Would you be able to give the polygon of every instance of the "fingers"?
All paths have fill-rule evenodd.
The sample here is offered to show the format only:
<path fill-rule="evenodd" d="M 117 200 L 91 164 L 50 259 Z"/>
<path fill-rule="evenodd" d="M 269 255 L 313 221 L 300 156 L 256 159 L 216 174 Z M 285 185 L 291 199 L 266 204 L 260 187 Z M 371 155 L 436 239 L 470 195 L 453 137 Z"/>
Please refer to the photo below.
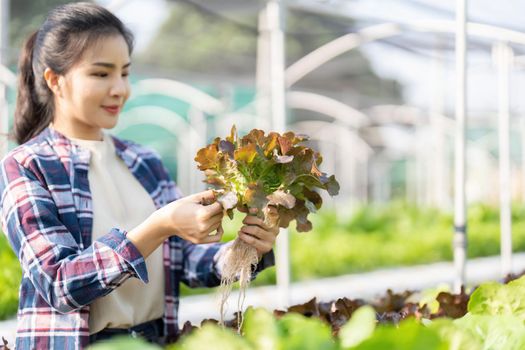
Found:
<path fill-rule="evenodd" d="M 279 215 L 278 210 L 275 206 L 269 206 L 266 208 L 265 215 L 268 216 L 277 216 Z"/>
<path fill-rule="evenodd" d="M 222 238 L 223 233 L 224 235 L 224 230 L 222 226 L 222 220 L 218 228 L 217 229 L 217 235 L 220 235 Z"/>
<path fill-rule="evenodd" d="M 216 199 L 215 195 L 213 191 L 214 190 L 208 190 L 200 192 L 199 192 L 189 196 L 186 197 L 190 199 L 191 199 L 197 203 L 202 203 L 202 200 L 209 200 Z"/>
<path fill-rule="evenodd" d="M 249 215 L 244 218 L 243 223 L 246 225 L 253 225 L 258 226 L 263 229 L 268 231 L 272 230 L 270 229 L 272 228 L 265 224 L 263 220 L 255 216 L 251 216 Z"/>
<path fill-rule="evenodd" d="M 273 244 L 269 243 L 269 242 L 258 239 L 242 231 L 240 231 L 238 236 L 241 240 L 250 245 L 254 247 L 258 252 L 261 255 L 271 250 L 273 245 Z"/>
<path fill-rule="evenodd" d="M 220 235 L 218 230 L 217 234 L 213 235 L 209 235 L 203 238 L 199 241 L 199 244 L 218 243 L 220 241 L 222 237 L 222 232 Z"/>
<path fill-rule="evenodd" d="M 274 215 L 278 214 L 278 210 L 276 206 L 272 205 L 269 205 L 262 210 L 264 210 L 266 214 Z M 253 214 L 254 215 L 258 213 L 259 211 L 259 209 L 254 207 L 248 209 L 249 214 Z M 246 212 L 246 210 L 243 211 Z"/>
<path fill-rule="evenodd" d="M 268 213 L 272 214 L 276 214 L 276 215 L 278 214 L 278 210 L 276 206 L 270 205 L 268 205 L 267 210 Z"/>
<path fill-rule="evenodd" d="M 215 203 L 205 206 L 204 206 L 200 209 L 203 211 L 204 215 L 204 219 L 209 219 L 215 216 L 220 214 L 222 218 L 223 214 L 223 210 L 222 205 L 218 202 L 213 202 Z"/>
<path fill-rule="evenodd" d="M 207 234 L 216 230 L 221 226 L 223 217 L 222 214 L 221 215 L 217 215 L 208 220 L 208 226 L 205 231 L 206 231 Z"/>
<path fill-rule="evenodd" d="M 258 240 L 268 242 L 273 245 L 276 235 L 271 231 L 265 230 L 257 226 L 246 225 L 242 227 L 241 226 L 240 232 L 247 234 Z"/>
<path fill-rule="evenodd" d="M 264 209 L 264 213 L 266 218 L 267 223 L 262 219 L 253 214 L 257 214 L 258 210 L 257 208 L 250 208 L 249 211 L 251 215 L 247 215 L 243 221 L 243 223 L 250 225 L 255 225 L 259 226 L 265 230 L 274 232 L 278 232 L 278 209 L 274 206 L 269 206 Z"/>
<path fill-rule="evenodd" d="M 222 227 L 222 222 L 218 221 L 220 222 L 213 224 L 215 225 L 211 225 L 207 231 L 202 234 L 205 234 L 193 243 L 197 244 L 201 244 L 214 243 L 219 242 L 222 238 L 224 231 Z"/>
<path fill-rule="evenodd" d="M 267 206 L 264 210 L 265 217 L 265 221 L 269 227 L 274 228 L 276 228 L 277 233 L 278 232 L 279 220 L 279 214 L 277 208 L 274 206 Z"/>

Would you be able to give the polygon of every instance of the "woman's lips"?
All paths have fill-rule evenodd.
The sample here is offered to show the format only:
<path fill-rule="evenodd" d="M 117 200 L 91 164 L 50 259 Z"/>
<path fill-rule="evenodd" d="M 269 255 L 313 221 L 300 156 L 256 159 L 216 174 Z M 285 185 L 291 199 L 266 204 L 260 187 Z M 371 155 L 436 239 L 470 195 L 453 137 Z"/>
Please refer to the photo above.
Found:
<path fill-rule="evenodd" d="M 103 110 L 104 109 L 109 113 L 113 115 L 119 114 L 120 108 L 119 106 L 103 106 Z"/>

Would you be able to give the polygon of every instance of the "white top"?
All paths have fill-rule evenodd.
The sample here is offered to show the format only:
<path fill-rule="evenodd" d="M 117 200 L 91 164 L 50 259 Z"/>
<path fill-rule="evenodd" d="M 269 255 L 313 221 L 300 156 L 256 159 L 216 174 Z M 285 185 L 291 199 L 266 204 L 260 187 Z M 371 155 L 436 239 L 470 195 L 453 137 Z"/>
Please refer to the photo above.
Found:
<path fill-rule="evenodd" d="M 93 241 L 116 227 L 128 231 L 134 228 L 144 221 L 148 216 L 156 210 L 153 200 L 121 159 L 117 156 L 114 143 L 110 136 L 104 133 L 102 141 L 71 139 L 73 143 L 89 150 L 91 154 L 88 177 L 93 207 L 93 229 L 92 237 Z M 134 277 L 127 280 L 109 294 L 93 302 L 90 306 L 89 328 L 91 335 L 105 328 L 128 328 L 135 325 L 162 317 L 164 310 L 164 273 L 162 253 L 162 245 L 145 260 L 150 283 L 146 284 Z"/>

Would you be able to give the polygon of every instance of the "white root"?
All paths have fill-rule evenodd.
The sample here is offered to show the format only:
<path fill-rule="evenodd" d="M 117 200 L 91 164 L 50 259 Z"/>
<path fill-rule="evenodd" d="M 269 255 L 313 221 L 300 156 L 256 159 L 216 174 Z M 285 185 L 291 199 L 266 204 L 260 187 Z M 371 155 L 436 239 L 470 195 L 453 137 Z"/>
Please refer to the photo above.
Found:
<path fill-rule="evenodd" d="M 237 238 L 231 247 L 227 250 L 222 271 L 220 291 L 220 323 L 224 324 L 226 309 L 226 305 L 232 289 L 233 283 L 238 280 L 240 288 L 239 292 L 239 296 L 237 304 L 238 312 L 238 318 L 240 318 L 240 313 L 242 310 L 245 294 L 251 280 L 252 268 L 256 266 L 258 262 L 258 255 L 256 249 L 238 238 Z M 238 325 L 240 330 L 241 324 L 240 319 L 238 319 Z"/>
<path fill-rule="evenodd" d="M 221 284 L 219 289 L 220 297 L 220 324 L 224 325 L 226 311 L 227 301 L 231 293 L 233 283 L 239 280 L 239 296 L 237 302 L 238 331 L 240 332 L 242 324 L 242 312 L 247 289 L 252 278 L 252 270 L 258 265 L 258 254 L 256 249 L 238 238 L 236 238 L 233 244 L 225 253 L 224 262 L 222 268 Z M 263 211 L 264 219 L 264 223 L 269 227 L 275 227 L 278 223 L 278 216 L 276 211 L 270 211 L 269 207 L 265 207 Z"/>

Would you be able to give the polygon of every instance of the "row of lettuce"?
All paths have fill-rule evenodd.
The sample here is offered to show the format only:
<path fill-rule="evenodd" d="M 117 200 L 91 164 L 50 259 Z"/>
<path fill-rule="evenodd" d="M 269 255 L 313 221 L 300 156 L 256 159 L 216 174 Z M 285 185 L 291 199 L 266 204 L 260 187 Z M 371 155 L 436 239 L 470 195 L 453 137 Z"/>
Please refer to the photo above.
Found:
<path fill-rule="evenodd" d="M 335 337 L 329 325 L 316 318 L 309 318 L 297 313 L 288 313 L 278 319 L 270 312 L 261 308 L 249 308 L 245 313 L 240 335 L 233 330 L 208 323 L 165 348 L 171 350 L 208 349 L 225 350 L 266 350 L 270 349 L 283 350 L 316 350 L 320 349 L 335 350 L 343 349 L 372 350 L 516 350 L 525 349 L 525 278 L 520 278 L 505 285 L 493 282 L 482 284 L 472 294 L 468 303 L 468 312 L 460 318 L 419 319 L 408 318 L 395 325 L 386 325 L 378 324 L 375 310 L 370 306 L 363 306 L 353 313 L 351 319 L 341 327 Z M 90 350 L 107 350 L 160 349 L 158 345 L 147 344 L 140 340 L 125 338 L 121 338 L 92 346 Z"/>
<path fill-rule="evenodd" d="M 297 233 L 291 230 L 291 263 L 292 279 L 296 281 L 372 270 L 381 267 L 421 264 L 452 259 L 452 234 L 453 220 L 452 215 L 433 209 L 426 209 L 399 202 L 395 202 L 382 206 L 367 206 L 354 211 L 352 215 L 340 209 L 337 213 L 326 208 L 311 217 L 314 226 L 313 231 L 306 233 Z M 499 254 L 499 215 L 496 208 L 484 205 L 473 205 L 468 209 L 469 258 Z M 9 247 L 4 235 L 0 236 L 0 320 L 12 316 L 17 310 L 18 290 L 21 273 L 16 257 Z M 513 246 L 515 251 L 525 251 L 525 205 L 514 205 L 512 210 L 513 224 Z M 232 239 L 240 225 L 241 215 L 237 215 L 234 221 L 225 220 L 225 240 Z M 262 272 L 254 282 L 254 286 L 275 283 L 275 269 L 272 268 Z M 182 287 L 182 295 L 214 292 L 209 289 L 191 289 Z"/>
<path fill-rule="evenodd" d="M 364 206 L 350 214 L 342 210 L 335 211 L 323 210 L 312 216 L 313 230 L 307 233 L 298 233 L 291 230 L 290 254 L 292 281 L 298 281 L 368 271 L 383 267 L 408 266 L 443 261 L 451 261 L 453 257 L 452 243 L 453 229 L 453 218 L 452 214 L 429 208 L 423 208 L 400 202 L 394 202 L 381 206 Z M 500 234 L 499 213 L 496 207 L 479 204 L 470 206 L 468 212 L 468 248 L 467 253 L 469 258 L 497 255 L 500 253 Z M 515 252 L 525 251 L 525 205 L 517 204 L 512 207 L 513 248 Z M 275 269 L 269 269 L 259 274 L 253 285 L 265 285 L 275 283 Z M 225 220 L 226 240 L 231 239 L 240 222 Z M 182 288 L 183 294 L 210 293 L 209 289 L 196 289 Z M 242 216 L 237 215 L 236 221 Z"/>

